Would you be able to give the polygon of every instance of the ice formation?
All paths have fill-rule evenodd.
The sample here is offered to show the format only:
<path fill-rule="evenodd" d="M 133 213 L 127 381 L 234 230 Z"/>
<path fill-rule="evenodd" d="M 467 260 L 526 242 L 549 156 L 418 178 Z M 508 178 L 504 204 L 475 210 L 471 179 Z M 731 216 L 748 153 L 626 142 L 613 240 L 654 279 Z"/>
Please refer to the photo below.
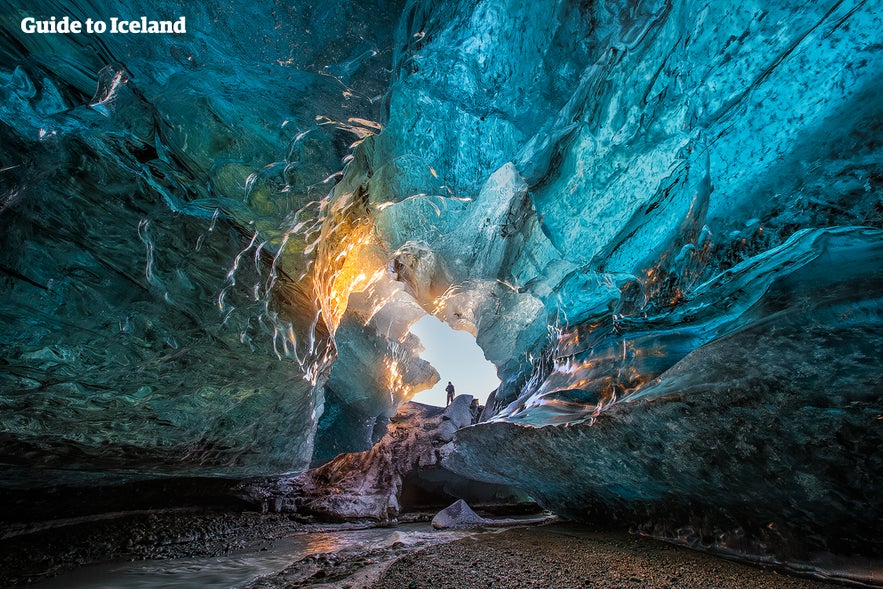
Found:
<path fill-rule="evenodd" d="M 535 510 L 536 506 L 524 493 L 510 486 L 496 485 L 459 475 L 441 466 L 442 460 L 456 431 L 471 424 L 472 418 L 469 407 L 472 396 L 461 395 L 445 409 L 408 401 L 400 407 L 382 438 L 367 451 L 342 454 L 295 477 L 282 477 L 244 484 L 234 493 L 238 498 L 252 505 L 261 505 L 264 510 L 296 514 L 299 518 L 319 518 L 323 521 L 372 522 L 394 526 L 406 512 L 424 512 L 445 506 L 457 498 L 466 498 L 474 505 L 497 511 L 514 512 Z"/>
<path fill-rule="evenodd" d="M 731 545 L 745 528 L 754 544 L 801 536 L 818 549 L 845 535 L 853 548 L 879 554 L 881 531 L 881 331 L 883 284 L 883 14 L 876 2 L 586 2 L 375 0 L 329 6 L 217 1 L 187 7 L 188 35 L 145 38 L 50 36 L 3 32 L 0 121 L 0 347 L 0 453 L 6 485 L 183 474 L 269 475 L 302 470 L 311 459 L 368 447 L 403 400 L 439 379 L 408 328 L 427 312 L 473 334 L 502 379 L 492 421 L 459 432 L 448 466 L 485 480 L 520 486 L 551 509 L 574 518 L 644 517 L 671 530 L 721 531 Z M 89 3 L 59 2 L 56 10 L 80 18 L 96 8 Z M 1 2 L 4 23 L 22 19 L 24 3 Z M 119 0 L 101 9 L 124 18 L 141 17 Z M 157 18 L 173 19 L 177 3 L 151 2 Z"/>

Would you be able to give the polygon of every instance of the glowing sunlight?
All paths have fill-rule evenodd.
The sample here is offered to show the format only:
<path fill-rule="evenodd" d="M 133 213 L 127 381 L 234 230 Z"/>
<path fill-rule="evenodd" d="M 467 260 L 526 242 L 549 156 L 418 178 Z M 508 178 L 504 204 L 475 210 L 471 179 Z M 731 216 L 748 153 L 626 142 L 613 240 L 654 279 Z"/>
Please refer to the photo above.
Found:
<path fill-rule="evenodd" d="M 433 316 L 427 315 L 412 327 L 411 332 L 419 337 L 425 349 L 419 356 L 431 363 L 439 372 L 441 379 L 432 389 L 417 394 L 412 400 L 426 404 L 444 406 L 446 398 L 445 388 L 450 380 L 456 388 L 456 394 L 469 394 L 475 396 L 483 406 L 488 396 L 500 384 L 494 365 L 487 361 L 472 335 L 467 332 L 455 330 Z"/>

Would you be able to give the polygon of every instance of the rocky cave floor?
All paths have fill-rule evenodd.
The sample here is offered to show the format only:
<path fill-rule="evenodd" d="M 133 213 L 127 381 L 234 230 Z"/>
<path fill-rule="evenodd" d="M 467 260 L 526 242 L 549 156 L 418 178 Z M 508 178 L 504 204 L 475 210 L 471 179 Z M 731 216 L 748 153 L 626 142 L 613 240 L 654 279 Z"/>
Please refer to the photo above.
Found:
<path fill-rule="evenodd" d="M 115 560 L 167 559 L 203 556 L 219 556 L 242 550 L 260 550 L 274 540 L 304 529 L 304 525 L 283 514 L 182 509 L 173 509 L 152 513 L 110 514 L 103 518 L 85 518 L 81 521 L 75 520 L 6 528 L 0 540 L 0 587 L 30 583 L 68 571 L 85 564 Z"/>
<path fill-rule="evenodd" d="M 563 589 L 567 588 L 740 589 L 832 588 L 840 585 L 788 575 L 776 571 L 734 562 L 622 531 L 587 531 L 585 527 L 563 524 L 548 526 L 511 529 L 499 534 L 476 536 L 424 549 L 396 560 L 367 588 L 374 589 L 511 589 L 530 588 Z"/>
<path fill-rule="evenodd" d="M 378 589 L 561 588 L 763 588 L 834 587 L 839 586 L 725 560 L 622 531 L 590 531 L 582 525 L 558 524 L 478 532 L 468 537 L 429 546 L 394 544 L 361 552 L 348 551 L 311 555 L 294 562 L 282 571 L 253 580 L 245 589 L 297 588 Z M 285 514 L 173 511 L 157 513 L 139 513 L 18 533 L 8 529 L 0 543 L 0 587 L 30 583 L 89 563 L 110 560 L 168 559 L 198 556 L 215 556 L 268 548 L 273 541 L 296 532 L 354 529 L 358 524 L 321 525 L 298 522 Z M 408 519 L 422 519 L 425 514 L 415 514 Z"/>

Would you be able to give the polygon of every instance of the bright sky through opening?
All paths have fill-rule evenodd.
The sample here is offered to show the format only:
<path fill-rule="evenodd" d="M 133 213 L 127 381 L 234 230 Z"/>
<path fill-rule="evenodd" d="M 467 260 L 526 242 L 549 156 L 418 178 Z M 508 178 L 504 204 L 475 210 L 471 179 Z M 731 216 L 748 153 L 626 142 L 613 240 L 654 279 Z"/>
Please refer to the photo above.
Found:
<path fill-rule="evenodd" d="M 439 372 L 441 379 L 434 388 L 419 393 L 411 400 L 429 405 L 444 406 L 446 399 L 445 388 L 449 380 L 453 383 L 457 394 L 469 394 L 479 399 L 480 404 L 484 405 L 489 393 L 499 386 L 500 382 L 496 375 L 496 368 L 487 361 L 472 335 L 465 331 L 455 330 L 432 315 L 426 315 L 412 327 L 411 332 L 419 337 L 425 349 L 419 356 L 431 363 Z"/>

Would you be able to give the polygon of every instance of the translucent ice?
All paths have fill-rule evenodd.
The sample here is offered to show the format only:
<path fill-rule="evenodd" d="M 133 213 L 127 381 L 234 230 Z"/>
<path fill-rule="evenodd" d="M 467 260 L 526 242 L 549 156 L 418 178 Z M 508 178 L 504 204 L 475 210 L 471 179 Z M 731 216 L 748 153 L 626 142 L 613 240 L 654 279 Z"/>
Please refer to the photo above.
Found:
<path fill-rule="evenodd" d="M 749 529 L 759 543 L 789 536 L 823 548 L 832 537 L 854 537 L 850 548 L 879 552 L 881 505 L 874 492 L 883 479 L 879 459 L 883 189 L 883 21 L 873 2 L 566 2 L 376 2 L 333 4 L 331 8 L 220 1 L 188 9 L 188 36 L 151 39 L 40 37 L 7 32 L 2 40 L 0 177 L 3 455 L 12 482 L 51 468 L 125 474 L 274 474 L 372 443 L 401 401 L 438 379 L 408 328 L 427 312 L 473 334 L 501 378 L 492 422 L 460 431 L 450 467 L 523 488 L 560 513 L 585 519 L 643 514 L 666 529 Z M 6 2 L 3 19 L 20 17 L 23 8 Z M 65 3 L 72 16 L 86 15 L 86 5 Z M 156 2 L 156 11 L 176 12 L 178 4 Z M 126 16 L 122 1 L 104 10 Z"/>

